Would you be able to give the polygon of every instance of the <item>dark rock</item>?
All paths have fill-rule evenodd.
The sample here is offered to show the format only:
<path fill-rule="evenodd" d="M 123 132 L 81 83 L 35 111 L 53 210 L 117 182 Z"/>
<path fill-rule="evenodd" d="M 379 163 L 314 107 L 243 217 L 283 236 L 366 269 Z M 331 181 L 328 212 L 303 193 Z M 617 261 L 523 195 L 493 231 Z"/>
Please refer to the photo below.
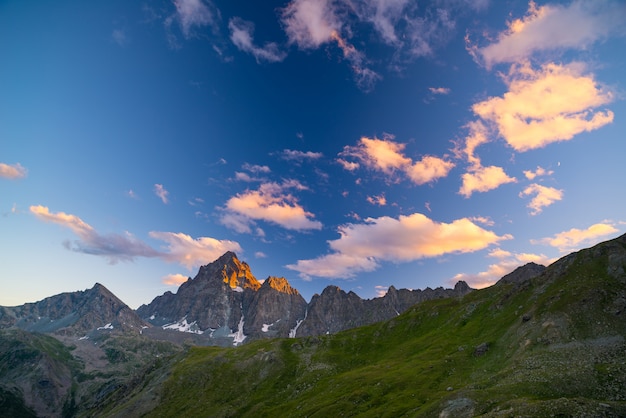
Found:
<path fill-rule="evenodd" d="M 484 342 L 479 345 L 475 347 L 474 354 L 475 357 L 479 357 L 484 355 L 485 354 L 489 351 L 490 345 L 488 342 Z"/>

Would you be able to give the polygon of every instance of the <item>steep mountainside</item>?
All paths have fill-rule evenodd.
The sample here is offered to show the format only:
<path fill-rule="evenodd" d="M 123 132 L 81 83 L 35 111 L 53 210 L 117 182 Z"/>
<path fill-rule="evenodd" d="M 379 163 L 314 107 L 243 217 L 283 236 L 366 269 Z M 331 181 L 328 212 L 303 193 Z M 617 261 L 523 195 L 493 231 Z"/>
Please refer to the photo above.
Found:
<path fill-rule="evenodd" d="M 102 285 L 97 282 L 93 288 L 83 291 L 59 294 L 34 303 L 29 303 L 15 307 L 0 307 L 0 328 L 16 327 L 30 332 L 52 333 L 68 335 L 85 335 L 92 331 L 113 329 L 138 333 L 148 324 L 139 318 L 137 314 Z"/>
<path fill-rule="evenodd" d="M 180 286 L 176 294 L 168 292 L 154 299 L 150 304 L 142 306 L 136 311 L 143 319 L 158 327 L 145 332 L 152 337 L 162 339 L 176 339 L 169 331 L 177 330 L 195 334 L 193 340 L 196 344 L 209 345 L 234 345 L 260 338 L 290 337 L 328 334 L 392 318 L 416 303 L 431 299 L 462 296 L 472 290 L 463 282 L 459 282 L 454 289 L 397 290 L 392 286 L 386 296 L 369 300 L 363 300 L 353 292 L 347 293 L 335 286 L 329 286 L 319 295 L 314 295 L 309 305 L 285 278 L 270 277 L 261 285 L 252 274 L 249 265 L 240 261 L 234 253 L 228 252 L 213 262 L 201 267 L 196 277 L 188 280 Z"/>
<path fill-rule="evenodd" d="M 233 350 L 193 347 L 184 360 L 176 363 L 170 378 L 163 384 L 158 406 L 150 413 L 155 416 L 332 416 L 369 416 L 482 417 L 521 416 L 626 417 L 626 240 L 624 236 L 562 258 L 537 275 L 535 266 L 529 264 L 490 288 L 474 291 L 460 298 L 448 298 L 425 301 L 388 321 L 325 336 L 252 342 Z M 115 411 L 119 413 L 142 402 L 131 399 Z M 335 298 L 340 291 L 331 289 Z"/>

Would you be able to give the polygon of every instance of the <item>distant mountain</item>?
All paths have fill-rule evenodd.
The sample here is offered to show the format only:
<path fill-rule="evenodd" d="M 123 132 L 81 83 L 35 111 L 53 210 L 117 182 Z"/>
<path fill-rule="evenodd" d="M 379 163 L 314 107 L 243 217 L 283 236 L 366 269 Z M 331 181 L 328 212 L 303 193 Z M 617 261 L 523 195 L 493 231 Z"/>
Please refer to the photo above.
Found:
<path fill-rule="evenodd" d="M 212 263 L 201 267 L 196 277 L 188 280 L 180 286 L 176 294 L 168 292 L 154 299 L 150 304 L 141 306 L 137 311 L 140 317 L 158 327 L 145 331 L 148 335 L 161 339 L 172 339 L 173 335 L 162 332 L 173 330 L 196 334 L 193 338 L 194 343 L 216 345 L 238 344 L 261 338 L 306 336 L 328 334 L 392 318 L 416 303 L 432 299 L 462 296 L 471 291 L 465 282 L 458 282 L 454 289 L 397 290 L 392 286 L 384 297 L 365 301 L 353 292 L 346 293 L 337 286 L 328 286 L 321 295 L 315 294 L 308 305 L 299 293 L 285 278 L 269 277 L 261 285 L 253 275 L 248 264 L 240 261 L 233 252 L 227 252 Z"/>
<path fill-rule="evenodd" d="M 91 332 L 115 330 L 138 333 L 149 324 L 144 321 L 131 309 L 100 283 L 96 283 L 93 288 L 87 290 L 61 294 L 49 297 L 38 302 L 30 303 L 15 307 L 0 307 L 0 328 L 15 327 L 26 331 L 44 333 L 53 333 L 61 335 L 86 335 Z"/>

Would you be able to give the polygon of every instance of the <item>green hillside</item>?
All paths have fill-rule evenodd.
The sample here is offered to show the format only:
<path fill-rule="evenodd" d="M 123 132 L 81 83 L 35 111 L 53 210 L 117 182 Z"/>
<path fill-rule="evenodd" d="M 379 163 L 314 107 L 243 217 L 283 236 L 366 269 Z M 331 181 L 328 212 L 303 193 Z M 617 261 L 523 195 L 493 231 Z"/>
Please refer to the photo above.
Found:
<path fill-rule="evenodd" d="M 626 239 L 622 237 L 569 256 L 552 265 L 540 277 L 520 283 L 500 284 L 470 294 L 461 299 L 446 299 L 422 303 L 390 321 L 323 337 L 255 342 L 235 349 L 194 347 L 174 367 L 171 375 L 163 385 L 159 405 L 148 415 L 168 417 L 288 416 L 293 417 L 366 416 L 379 417 L 418 416 L 460 417 L 465 416 L 626 416 Z"/>

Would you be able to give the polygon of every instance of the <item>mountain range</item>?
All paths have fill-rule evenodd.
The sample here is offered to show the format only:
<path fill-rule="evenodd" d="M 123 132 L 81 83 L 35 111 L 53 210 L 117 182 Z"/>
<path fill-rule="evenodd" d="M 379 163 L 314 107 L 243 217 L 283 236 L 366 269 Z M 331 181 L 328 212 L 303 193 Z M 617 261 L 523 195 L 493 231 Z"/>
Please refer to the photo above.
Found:
<path fill-rule="evenodd" d="M 384 416 L 624 416 L 626 412 L 626 235 L 564 257 L 547 268 L 533 263 L 520 267 L 489 288 L 474 291 L 461 281 L 452 289 L 398 290 L 391 286 L 385 296 L 368 300 L 330 285 L 307 303 L 285 278 L 269 277 L 260 283 L 248 265 L 231 252 L 200 268 L 198 274 L 181 285 L 176 293 L 167 292 L 134 311 L 100 284 L 81 292 L 65 293 L 16 307 L 0 307 L 0 416 L 326 416 L 349 415 Z"/>

